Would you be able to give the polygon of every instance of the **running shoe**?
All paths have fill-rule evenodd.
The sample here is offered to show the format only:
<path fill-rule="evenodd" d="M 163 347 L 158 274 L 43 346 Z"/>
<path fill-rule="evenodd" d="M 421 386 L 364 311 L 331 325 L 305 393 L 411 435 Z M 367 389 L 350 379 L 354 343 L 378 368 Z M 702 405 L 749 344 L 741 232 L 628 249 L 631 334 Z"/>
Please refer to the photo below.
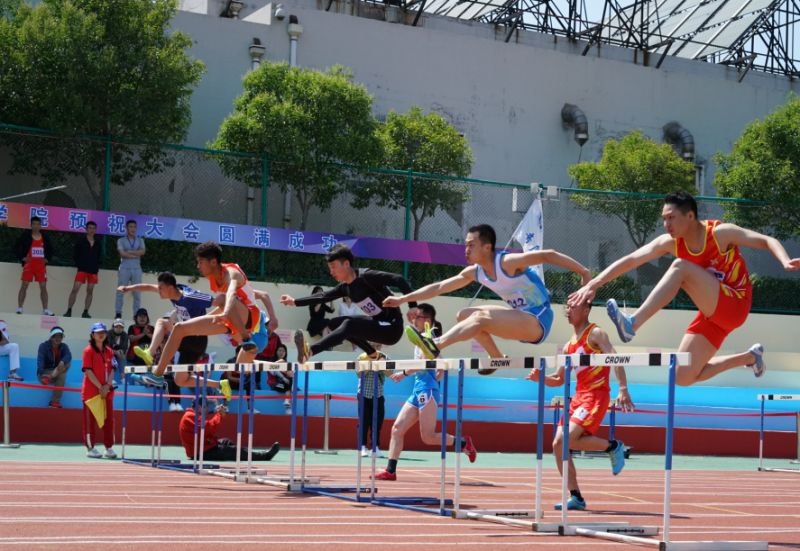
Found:
<path fill-rule="evenodd" d="M 10 381 L 22 381 L 25 379 L 18 374 L 16 370 L 14 370 L 9 372 L 7 379 Z M 49 380 L 48 378 L 48 383 L 45 384 L 49 384 Z"/>
<path fill-rule="evenodd" d="M 430 333 L 426 334 L 421 333 L 414 326 L 405 326 L 405 332 L 406 336 L 410 342 L 419 348 L 427 359 L 434 359 L 438 357 L 440 353 L 439 349 Z"/>
<path fill-rule="evenodd" d="M 139 376 L 143 385 L 147 387 L 164 388 L 167 384 L 163 376 L 159 376 L 152 373 L 146 373 Z"/>
<path fill-rule="evenodd" d="M 475 446 L 471 437 L 466 435 L 465 439 L 466 443 L 462 451 L 465 453 L 470 462 L 470 463 L 474 463 L 476 459 L 477 455 L 477 450 Z"/>
<path fill-rule="evenodd" d="M 134 346 L 133 350 L 135 355 L 141 359 L 148 366 L 152 366 L 154 363 L 154 359 L 151 353 L 149 348 L 142 347 L 138 346 Z"/>
<path fill-rule="evenodd" d="M 635 335 L 633 324 L 634 319 L 632 315 L 626 314 L 619 308 L 615 299 L 609 299 L 607 302 L 607 312 L 611 320 L 614 324 L 622 341 L 626 343 L 631 341 Z"/>
<path fill-rule="evenodd" d="M 613 450 L 609 452 L 609 456 L 611 464 L 612 470 L 612 474 L 616 476 L 623 470 L 625 463 L 625 449 L 624 444 L 621 440 L 617 440 L 617 447 Z"/>
<path fill-rule="evenodd" d="M 61 401 L 53 400 L 48 403 L 48 407 L 53 408 L 59 408 L 57 409 L 63 408 L 62 404 L 59 402 Z"/>
<path fill-rule="evenodd" d="M 43 311 L 43 315 L 48 316 L 54 316 L 54 312 L 53 311 L 48 309 L 44 309 Z"/>
<path fill-rule="evenodd" d="M 103 453 L 103 458 L 108 459 L 116 459 L 117 455 L 113 448 L 107 448 L 104 454 Z"/>
<path fill-rule="evenodd" d="M 586 506 L 585 500 L 572 495 L 567 501 L 567 510 L 585 510 Z M 554 507 L 555 510 L 559 511 L 563 508 L 561 503 L 557 503 Z"/>
<path fill-rule="evenodd" d="M 396 481 L 397 479 L 396 473 L 392 473 L 387 470 L 383 471 L 375 475 L 375 480 Z"/>
<path fill-rule="evenodd" d="M 102 457 L 102 454 L 95 448 L 93 447 L 87 451 L 87 457 L 96 459 Z"/>
<path fill-rule="evenodd" d="M 294 342 L 297 349 L 297 362 L 301 364 L 305 363 L 309 359 L 311 355 L 310 350 L 308 343 L 305 338 L 302 330 L 296 330 L 294 334 Z"/>
<path fill-rule="evenodd" d="M 764 352 L 764 346 L 760 343 L 756 343 L 747 350 L 754 356 L 755 360 L 753 364 L 746 366 L 753 370 L 756 378 L 762 377 L 766 370 L 766 365 L 763 358 Z"/>
<path fill-rule="evenodd" d="M 225 398 L 226 403 L 232 399 L 232 393 L 230 383 L 228 379 L 223 379 L 219 381 L 219 389 Z"/>
<path fill-rule="evenodd" d="M 361 451 L 360 453 L 361 457 L 367 457 L 370 455 L 370 451 L 366 446 L 362 446 Z"/>

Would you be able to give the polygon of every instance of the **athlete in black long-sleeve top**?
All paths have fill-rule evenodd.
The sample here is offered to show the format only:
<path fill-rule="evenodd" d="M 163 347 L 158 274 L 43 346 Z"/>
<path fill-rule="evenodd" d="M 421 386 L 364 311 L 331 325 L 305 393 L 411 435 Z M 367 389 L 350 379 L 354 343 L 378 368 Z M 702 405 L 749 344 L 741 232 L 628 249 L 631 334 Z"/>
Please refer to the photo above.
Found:
<path fill-rule="evenodd" d="M 288 295 L 282 295 L 280 300 L 282 304 L 289 306 L 304 306 L 327 302 L 347 296 L 369 317 L 356 317 L 346 316 L 333 318 L 329 325 L 331 332 L 314 344 L 309 347 L 301 330 L 295 332 L 294 339 L 298 349 L 298 362 L 302 363 L 320 352 L 332 349 L 346 340 L 359 347 L 372 357 L 376 352 L 369 341 L 389 345 L 397 343 L 403 335 L 403 319 L 399 307 L 382 307 L 383 300 L 392 294 L 389 287 L 395 287 L 405 294 L 412 291 L 410 284 L 400 275 L 368 269 L 355 269 L 353 252 L 345 245 L 335 245 L 326 257 L 330 273 L 339 284 L 331 290 L 296 299 Z M 417 313 L 416 303 L 411 302 L 408 314 L 409 320 L 413 320 Z"/>

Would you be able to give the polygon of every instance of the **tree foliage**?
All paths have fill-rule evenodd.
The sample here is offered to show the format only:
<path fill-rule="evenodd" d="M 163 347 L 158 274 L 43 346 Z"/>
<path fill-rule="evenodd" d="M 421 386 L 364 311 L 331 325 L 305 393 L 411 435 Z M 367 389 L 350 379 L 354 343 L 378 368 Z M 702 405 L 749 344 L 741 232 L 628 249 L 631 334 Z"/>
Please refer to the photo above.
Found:
<path fill-rule="evenodd" d="M 771 232 L 781 239 L 800 236 L 800 98 L 792 95 L 786 103 L 762 120 L 756 120 L 747 126 L 729 154 L 718 154 L 715 159 L 719 166 L 715 179 L 715 186 L 719 194 L 727 197 L 768 202 L 767 206 L 742 203 L 725 203 L 726 217 L 737 224 Z"/>
<path fill-rule="evenodd" d="M 384 151 L 383 166 L 420 172 L 464 178 L 470 174 L 473 160 L 472 153 L 467 140 L 439 114 L 434 113 L 424 114 L 421 108 L 414 106 L 405 114 L 390 111 L 385 122 L 378 130 Z M 425 219 L 434 215 L 438 209 L 449 210 L 456 209 L 469 199 L 468 187 L 464 184 L 449 180 L 423 179 L 415 178 L 412 183 L 410 208 L 413 219 L 413 239 L 418 240 L 421 225 Z M 375 204 L 395 209 L 405 209 L 407 205 L 407 177 L 395 175 L 374 175 L 368 182 L 359 185 L 354 194 L 353 207 L 362 208 Z"/>
<path fill-rule="evenodd" d="M 692 164 L 680 158 L 668 144 L 658 144 L 647 138 L 639 130 L 628 134 L 618 141 L 610 139 L 605 145 L 601 159 L 596 163 L 585 162 L 570 166 L 568 170 L 569 175 L 576 180 L 580 189 L 655 194 L 662 195 L 679 190 L 696 193 L 694 182 L 694 168 Z M 619 218 L 625 225 L 636 247 L 642 246 L 660 222 L 662 203 L 660 199 L 610 195 L 573 193 L 570 197 L 580 208 Z"/>
<path fill-rule="evenodd" d="M 371 112 L 372 98 L 363 86 L 353 82 L 349 71 L 337 65 L 326 72 L 301 68 L 290 68 L 287 64 L 264 63 L 246 76 L 242 95 L 236 99 L 234 112 L 223 121 L 212 147 L 267 155 L 270 160 L 270 178 L 285 192 L 291 189 L 301 208 L 300 228 L 305 229 L 310 207 L 329 208 L 334 198 L 346 189 L 346 181 L 356 167 L 365 167 L 380 160 L 381 145 L 375 133 L 376 123 Z M 255 186 L 261 185 L 260 171 L 251 160 L 226 156 L 219 161 L 225 173 Z"/>
<path fill-rule="evenodd" d="M 186 55 L 192 41 L 187 34 L 170 30 L 170 21 L 176 10 L 176 0 L 43 0 L 32 7 L 14 0 L 3 0 L 0 23 L 0 122 L 50 129 L 63 136 L 88 135 L 131 142 L 173 142 L 182 140 L 191 121 L 190 97 L 204 70 L 203 64 Z M 101 185 L 106 158 L 105 143 L 101 140 L 13 138 L 6 136 L 4 142 L 10 149 L 14 163 L 11 172 L 40 175 L 48 183 L 59 182 L 70 176 L 83 176 L 98 208 L 102 206 Z M 114 167 L 112 183 L 124 184 L 136 175 L 158 171 L 169 159 L 156 145 L 133 148 L 115 144 L 112 159 Z"/>

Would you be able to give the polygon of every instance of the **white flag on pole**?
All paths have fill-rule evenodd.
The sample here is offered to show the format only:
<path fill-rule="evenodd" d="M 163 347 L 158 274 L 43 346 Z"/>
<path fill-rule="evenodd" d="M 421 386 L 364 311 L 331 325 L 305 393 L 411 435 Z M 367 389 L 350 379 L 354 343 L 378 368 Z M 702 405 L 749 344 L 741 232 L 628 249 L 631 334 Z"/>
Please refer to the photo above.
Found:
<path fill-rule="evenodd" d="M 521 246 L 524 252 L 526 252 L 543 249 L 543 216 L 541 199 L 537 197 L 532 203 L 514 232 L 513 237 Z M 540 264 L 533 267 L 539 277 L 544 281 L 543 265 Z"/>

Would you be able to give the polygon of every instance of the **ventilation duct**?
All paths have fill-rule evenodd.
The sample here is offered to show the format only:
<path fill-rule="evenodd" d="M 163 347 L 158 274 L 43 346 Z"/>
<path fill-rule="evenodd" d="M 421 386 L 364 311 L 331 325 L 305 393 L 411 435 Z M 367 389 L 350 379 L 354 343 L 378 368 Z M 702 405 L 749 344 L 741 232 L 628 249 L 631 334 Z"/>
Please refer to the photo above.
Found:
<path fill-rule="evenodd" d="M 588 140 L 588 121 L 586 116 L 581 109 L 574 105 L 566 103 L 563 107 L 561 113 L 562 120 L 566 126 L 574 128 L 574 139 L 581 148 Z"/>
<path fill-rule="evenodd" d="M 695 146 L 692 134 L 678 122 L 673 121 L 668 123 L 663 127 L 664 137 L 665 141 L 677 149 L 679 155 L 685 160 L 690 162 L 694 160 L 695 152 Z"/>

